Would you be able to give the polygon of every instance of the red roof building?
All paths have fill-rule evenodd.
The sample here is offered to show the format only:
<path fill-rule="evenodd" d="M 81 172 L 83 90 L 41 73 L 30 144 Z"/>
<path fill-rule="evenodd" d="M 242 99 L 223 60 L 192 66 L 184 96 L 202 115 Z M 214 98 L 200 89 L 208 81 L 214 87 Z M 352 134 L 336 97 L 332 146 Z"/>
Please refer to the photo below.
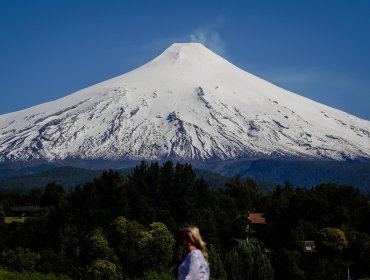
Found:
<path fill-rule="evenodd" d="M 249 213 L 248 218 L 250 224 L 255 225 L 266 225 L 267 223 L 265 217 L 264 218 L 264 213 Z"/>

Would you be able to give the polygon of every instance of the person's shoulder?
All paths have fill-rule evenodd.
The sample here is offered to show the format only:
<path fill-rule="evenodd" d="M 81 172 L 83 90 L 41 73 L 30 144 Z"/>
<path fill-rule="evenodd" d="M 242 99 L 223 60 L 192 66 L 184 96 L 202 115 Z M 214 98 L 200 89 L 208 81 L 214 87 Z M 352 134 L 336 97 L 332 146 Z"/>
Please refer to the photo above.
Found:
<path fill-rule="evenodd" d="M 201 250 L 197 249 L 193 250 L 191 252 L 192 257 L 193 256 L 203 256 L 203 254 Z"/>

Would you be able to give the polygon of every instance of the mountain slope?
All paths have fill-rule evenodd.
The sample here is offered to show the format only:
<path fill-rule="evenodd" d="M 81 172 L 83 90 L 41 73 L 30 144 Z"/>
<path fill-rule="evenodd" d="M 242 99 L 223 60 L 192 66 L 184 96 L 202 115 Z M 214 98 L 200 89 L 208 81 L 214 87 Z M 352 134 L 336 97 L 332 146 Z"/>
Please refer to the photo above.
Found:
<path fill-rule="evenodd" d="M 225 161 L 217 166 L 213 166 L 212 170 L 216 170 L 217 173 L 202 169 L 194 168 L 194 172 L 198 178 L 204 178 L 210 187 L 215 188 L 223 188 L 230 177 L 234 176 L 238 174 L 243 178 L 251 177 L 255 179 L 260 189 L 267 190 L 271 190 L 274 186 L 288 182 L 292 183 L 295 187 L 313 187 L 322 183 L 335 183 L 339 185 L 348 185 L 357 188 L 362 192 L 367 194 L 370 193 L 370 162 L 364 162 L 309 160 L 267 159 L 252 160 Z M 64 186 L 67 190 L 71 190 L 77 185 L 82 185 L 95 179 L 101 176 L 103 170 L 92 170 L 68 166 L 53 168 L 50 165 L 50 170 L 41 171 L 46 166 L 40 166 L 33 171 L 38 173 L 33 174 L 18 176 L 13 172 L 14 177 L 4 179 L 0 179 L 0 192 L 4 192 L 8 191 L 13 192 L 27 193 L 35 188 L 43 188 L 49 183 L 54 181 Z M 132 172 L 133 167 L 116 170 L 125 177 Z M 17 170 L 19 174 L 24 174 L 28 172 L 29 168 Z"/>
<path fill-rule="evenodd" d="M 190 160 L 225 159 L 266 156 L 290 156 L 310 158 L 326 158 L 339 160 L 350 158 L 370 158 L 370 122 L 318 103 L 275 86 L 236 67 L 200 44 L 173 44 L 155 59 L 131 72 L 85 89 L 60 99 L 20 111 L 0 116 L 0 161 L 63 160 L 67 159 L 146 160 L 170 158 Z"/>
<path fill-rule="evenodd" d="M 245 160 L 225 162 L 214 170 L 225 176 L 232 176 L 238 173 L 244 178 L 251 177 L 260 182 L 263 181 L 273 182 L 279 184 L 283 184 L 290 181 L 294 186 L 305 187 L 313 187 L 319 184 L 326 183 L 334 183 L 340 185 L 345 185 L 352 186 L 359 189 L 364 193 L 370 193 L 370 161 L 338 161 L 316 160 L 267 159 L 260 159 L 256 160 Z"/>

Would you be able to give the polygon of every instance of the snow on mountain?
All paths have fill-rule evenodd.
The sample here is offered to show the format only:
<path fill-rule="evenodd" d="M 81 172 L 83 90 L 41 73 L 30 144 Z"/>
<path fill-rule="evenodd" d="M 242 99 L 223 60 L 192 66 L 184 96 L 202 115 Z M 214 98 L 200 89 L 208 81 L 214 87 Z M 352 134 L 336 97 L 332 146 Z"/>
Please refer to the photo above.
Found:
<path fill-rule="evenodd" d="M 0 161 L 16 160 L 27 161 L 42 159 L 50 161 L 74 158 L 83 159 L 129 160 L 174 158 L 192 160 L 204 160 L 214 158 L 224 159 L 265 156 L 295 156 L 309 158 L 326 158 L 339 160 L 347 158 L 370 158 L 370 122 L 318 103 L 280 88 L 238 68 L 197 42 L 172 45 L 152 61 L 128 73 L 82 90 L 60 99 L 23 110 L 0 116 Z"/>

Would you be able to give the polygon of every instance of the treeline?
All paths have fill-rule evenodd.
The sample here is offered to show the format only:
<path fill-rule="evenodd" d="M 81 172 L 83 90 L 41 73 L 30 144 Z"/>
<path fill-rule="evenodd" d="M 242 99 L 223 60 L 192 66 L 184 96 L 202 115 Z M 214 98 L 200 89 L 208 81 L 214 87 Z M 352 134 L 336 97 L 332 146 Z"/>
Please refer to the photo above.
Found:
<path fill-rule="evenodd" d="M 287 183 L 268 193 L 261 192 L 253 179 L 244 180 L 238 176 L 231 178 L 222 189 L 209 188 L 205 180 L 197 178 L 191 166 L 166 162 L 161 166 L 157 163 L 148 164 L 143 161 L 127 178 L 114 171 L 107 171 L 93 181 L 77 187 L 68 194 L 62 186 L 55 183 L 49 183 L 44 190 L 34 190 L 26 195 L 7 193 L 0 193 L 0 206 L 6 214 L 11 206 L 38 205 L 47 210 L 41 217 L 26 219 L 24 223 L 0 223 L 0 266 L 9 271 L 51 273 L 74 279 L 175 279 L 178 266 L 185 254 L 176 244 L 178 228 L 187 225 L 197 225 L 207 243 L 212 279 L 345 279 L 349 268 L 351 279 L 370 277 L 370 204 L 359 191 L 351 187 L 340 187 L 333 184 L 320 185 L 312 189 L 294 188 Z M 257 228 L 248 225 L 248 212 L 264 212 L 268 224 Z M 316 241 L 316 252 L 304 252 L 303 241 Z"/>

